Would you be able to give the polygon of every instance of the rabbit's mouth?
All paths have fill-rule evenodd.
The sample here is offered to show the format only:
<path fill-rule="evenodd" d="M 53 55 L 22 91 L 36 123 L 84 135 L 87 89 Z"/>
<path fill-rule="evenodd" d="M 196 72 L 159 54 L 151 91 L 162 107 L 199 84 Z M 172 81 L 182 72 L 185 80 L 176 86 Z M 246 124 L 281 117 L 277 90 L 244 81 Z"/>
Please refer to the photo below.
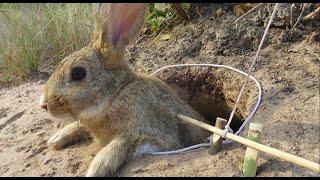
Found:
<path fill-rule="evenodd" d="M 40 97 L 39 103 L 41 108 L 45 109 L 51 116 L 55 118 L 62 119 L 70 121 L 74 121 L 75 119 L 71 114 L 70 112 L 65 112 L 65 111 L 62 104 L 57 105 L 47 102 L 44 94 L 43 93 Z"/>

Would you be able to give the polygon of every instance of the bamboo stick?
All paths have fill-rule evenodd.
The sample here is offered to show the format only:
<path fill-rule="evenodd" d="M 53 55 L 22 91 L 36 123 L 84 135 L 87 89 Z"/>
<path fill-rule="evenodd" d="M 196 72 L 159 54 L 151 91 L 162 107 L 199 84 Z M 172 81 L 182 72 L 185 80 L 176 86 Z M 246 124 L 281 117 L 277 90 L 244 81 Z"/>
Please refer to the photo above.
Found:
<path fill-rule="evenodd" d="M 295 155 L 290 154 L 268 146 L 254 142 L 255 141 L 248 140 L 244 138 L 231 133 L 227 133 L 226 136 L 228 138 L 242 144 L 257 150 L 271 155 L 278 158 L 282 159 L 306 168 L 310 170 L 315 172 L 320 173 L 320 164 L 310 161 Z M 179 119 L 190 123 L 198 126 L 205 129 L 217 134 L 222 135 L 223 131 L 210 125 L 188 117 L 183 115 L 177 114 L 179 115 L 177 115 Z"/>
<path fill-rule="evenodd" d="M 257 164 L 258 155 L 259 151 L 249 147 L 247 147 L 245 156 L 244 160 L 243 173 L 245 177 L 254 177 L 256 176 Z M 249 130 L 247 139 L 256 142 L 260 143 L 260 136 L 262 129 L 263 125 L 258 123 L 250 123 L 249 126 Z"/>

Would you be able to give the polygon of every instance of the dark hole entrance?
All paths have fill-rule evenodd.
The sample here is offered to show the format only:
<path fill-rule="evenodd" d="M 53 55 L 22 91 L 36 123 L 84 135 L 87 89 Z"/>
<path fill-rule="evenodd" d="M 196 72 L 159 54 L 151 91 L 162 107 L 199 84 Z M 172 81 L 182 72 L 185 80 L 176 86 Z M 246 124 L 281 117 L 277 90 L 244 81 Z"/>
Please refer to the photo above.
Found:
<path fill-rule="evenodd" d="M 244 80 L 244 76 L 242 75 L 227 69 L 203 68 L 188 67 L 188 68 L 179 69 L 163 70 L 158 76 L 177 92 L 179 96 L 191 106 L 195 110 L 202 114 L 202 116 L 208 120 L 214 126 L 217 116 L 228 120 Z M 256 103 L 257 91 L 253 93 L 252 89 L 257 90 L 253 82 L 249 82 L 245 91 L 237 108 L 237 110 L 230 125 L 234 132 L 238 130 L 247 116 L 249 115 L 252 105 Z"/>

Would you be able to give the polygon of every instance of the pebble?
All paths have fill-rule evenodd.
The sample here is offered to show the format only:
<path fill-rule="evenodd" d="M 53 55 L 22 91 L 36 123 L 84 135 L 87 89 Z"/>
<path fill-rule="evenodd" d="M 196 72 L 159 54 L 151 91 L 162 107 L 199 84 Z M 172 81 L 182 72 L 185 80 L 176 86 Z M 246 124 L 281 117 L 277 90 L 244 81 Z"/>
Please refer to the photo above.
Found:
<path fill-rule="evenodd" d="M 136 168 L 131 171 L 134 173 L 139 173 L 146 172 L 146 170 L 141 168 Z"/>
<path fill-rule="evenodd" d="M 45 135 L 45 132 L 41 132 L 37 133 L 37 136 L 42 137 Z"/>
<path fill-rule="evenodd" d="M 1 116 L 3 117 L 7 117 L 7 115 L 4 111 L 4 114 L 3 112 Z"/>
<path fill-rule="evenodd" d="M 42 146 L 41 146 L 33 150 L 36 154 L 38 154 L 42 152 L 44 150 L 48 148 L 48 147 L 44 145 Z"/>
<path fill-rule="evenodd" d="M 36 155 L 34 151 L 32 150 L 27 152 L 27 156 L 26 159 L 28 159 L 34 157 Z"/>
<path fill-rule="evenodd" d="M 27 163 L 24 164 L 25 167 L 29 167 L 31 165 L 29 162 Z"/>
<path fill-rule="evenodd" d="M 25 90 L 24 92 L 27 96 L 30 92 L 29 90 Z"/>
<path fill-rule="evenodd" d="M 49 163 L 52 159 L 53 158 L 48 158 L 44 160 L 43 164 L 45 165 Z"/>
<path fill-rule="evenodd" d="M 47 141 L 43 139 L 44 140 L 39 141 L 38 144 L 39 146 L 44 145 L 48 144 L 47 143 Z M 45 133 L 43 132 L 39 134 L 43 134 L 42 133 L 44 134 Z"/>
<path fill-rule="evenodd" d="M 52 170 L 46 174 L 47 176 L 52 177 L 56 172 Z"/>
<path fill-rule="evenodd" d="M 43 85 L 45 83 L 43 82 L 45 81 L 41 80 L 36 83 L 39 85 Z"/>
<path fill-rule="evenodd" d="M 31 149 L 32 148 L 27 148 L 25 151 L 25 153 L 28 153 Z"/>
<path fill-rule="evenodd" d="M 22 146 L 15 148 L 15 150 L 16 152 L 20 152 L 24 150 L 25 149 L 27 148 L 23 146 Z"/>
<path fill-rule="evenodd" d="M 61 124 L 59 123 L 55 126 L 58 128 L 62 127 L 61 126 Z"/>
<path fill-rule="evenodd" d="M 70 163 L 69 165 L 71 169 L 71 173 L 76 174 L 76 173 L 78 170 L 81 163 L 82 162 L 78 162 L 74 163 Z"/>

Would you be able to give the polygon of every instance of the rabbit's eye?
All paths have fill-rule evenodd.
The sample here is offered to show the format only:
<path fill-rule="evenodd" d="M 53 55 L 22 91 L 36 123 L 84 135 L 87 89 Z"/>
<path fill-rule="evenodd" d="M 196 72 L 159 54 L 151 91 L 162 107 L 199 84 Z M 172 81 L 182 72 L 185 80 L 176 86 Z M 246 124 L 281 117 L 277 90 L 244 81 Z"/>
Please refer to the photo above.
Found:
<path fill-rule="evenodd" d="M 74 67 L 71 72 L 72 81 L 73 80 L 81 80 L 85 78 L 86 74 L 86 70 L 84 68 L 80 67 Z"/>

